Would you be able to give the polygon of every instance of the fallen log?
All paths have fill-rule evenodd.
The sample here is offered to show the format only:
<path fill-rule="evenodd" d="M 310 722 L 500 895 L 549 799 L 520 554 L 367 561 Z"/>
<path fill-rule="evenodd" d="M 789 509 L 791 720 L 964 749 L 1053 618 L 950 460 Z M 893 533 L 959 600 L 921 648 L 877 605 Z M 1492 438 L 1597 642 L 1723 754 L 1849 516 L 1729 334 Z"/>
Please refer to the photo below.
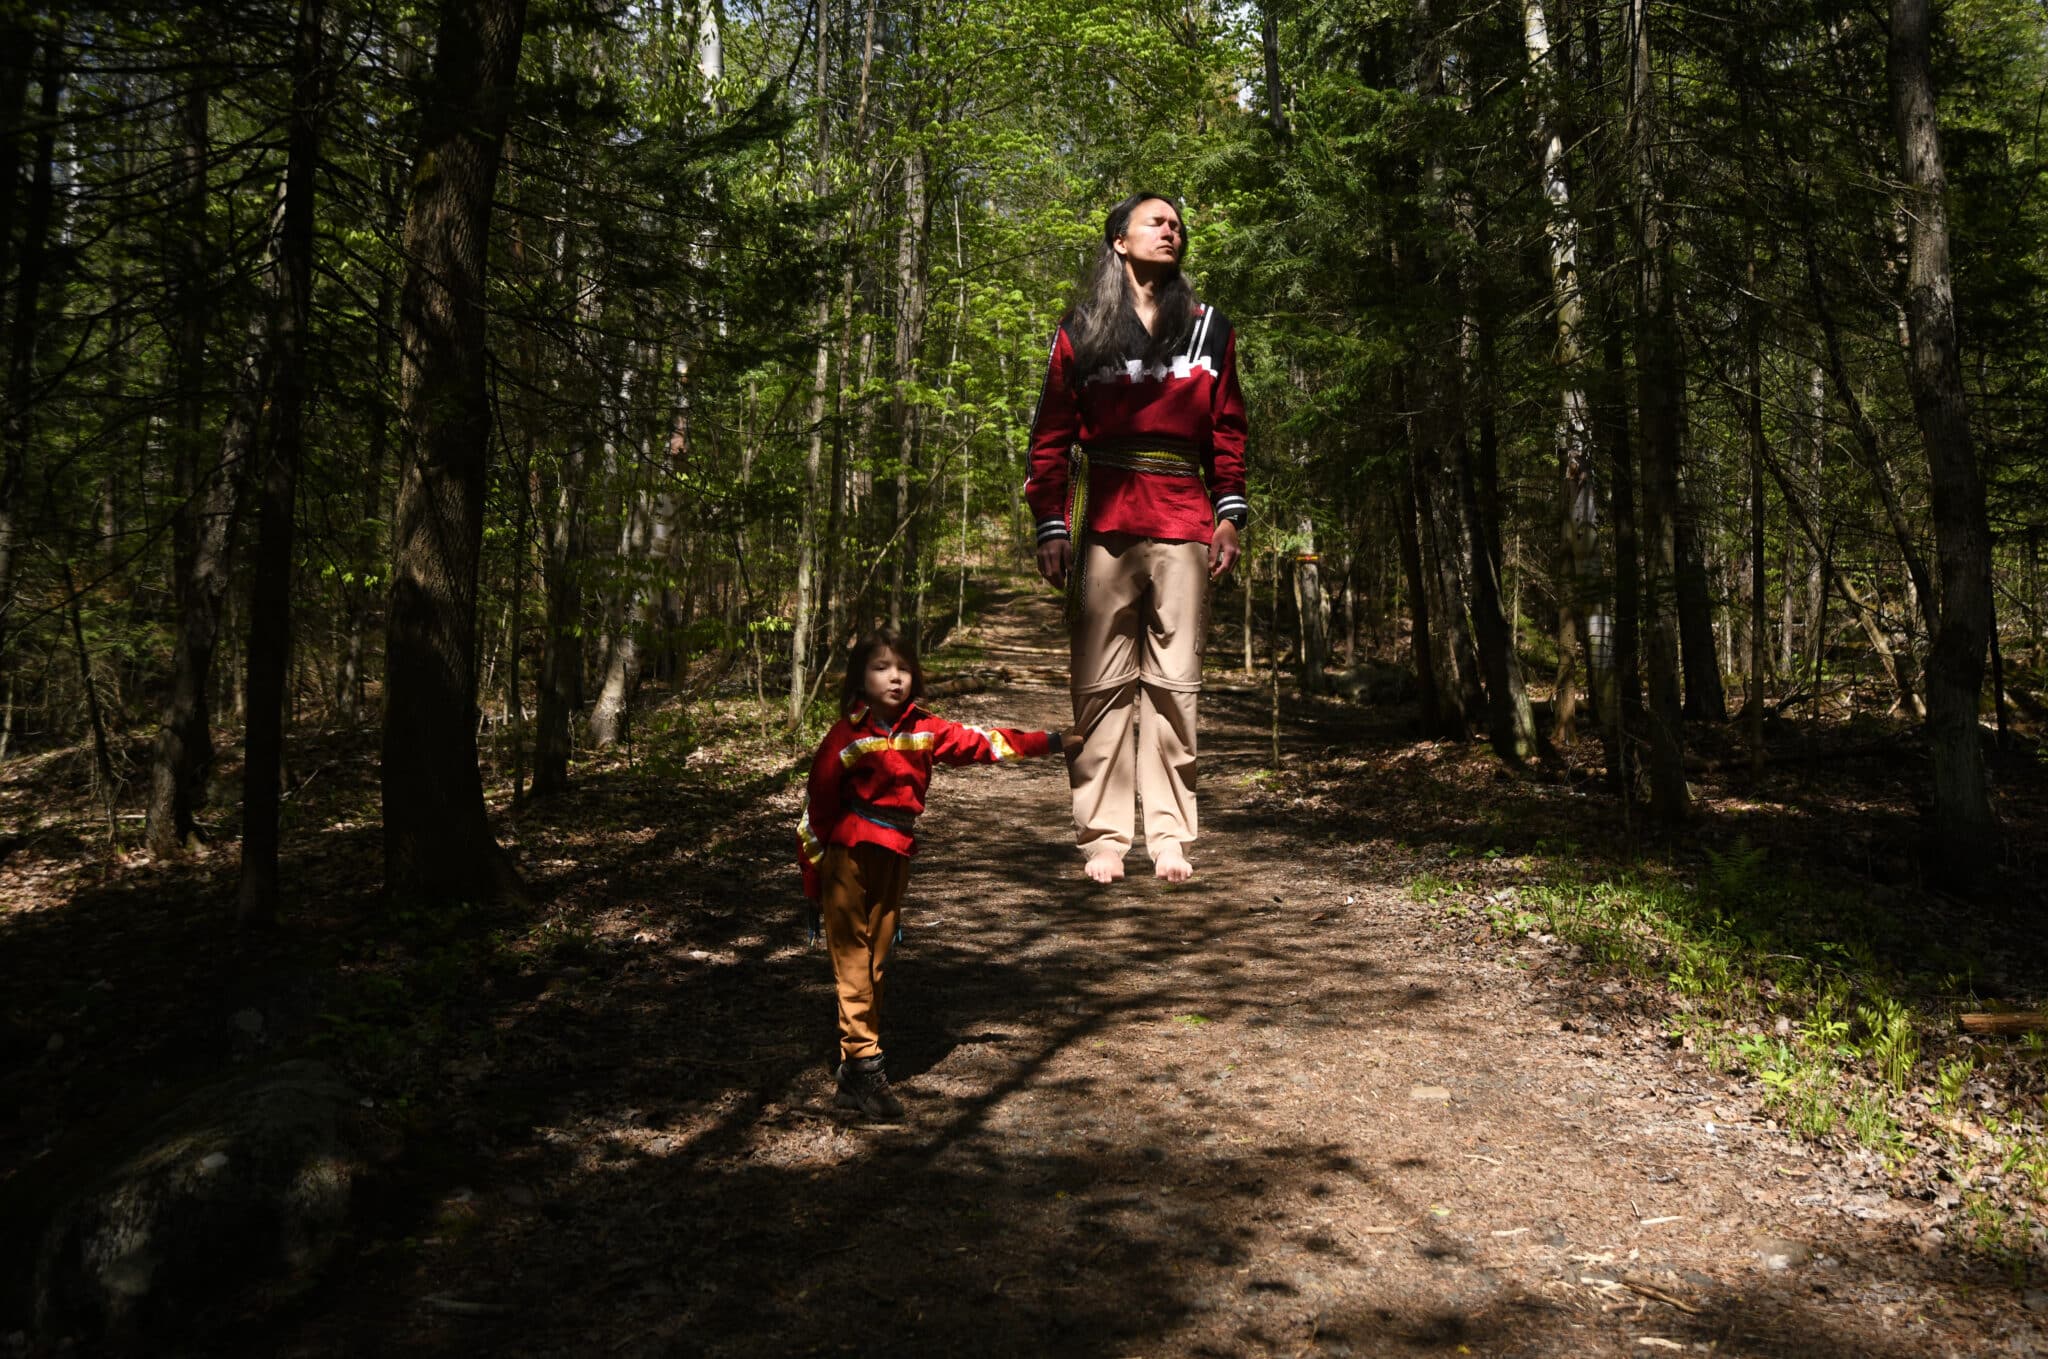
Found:
<path fill-rule="evenodd" d="M 1960 1015 L 1960 1026 L 1964 1032 L 2000 1036 L 2022 1035 L 2026 1033 L 2048 1031 L 2048 1012 L 1967 1012 Z"/>

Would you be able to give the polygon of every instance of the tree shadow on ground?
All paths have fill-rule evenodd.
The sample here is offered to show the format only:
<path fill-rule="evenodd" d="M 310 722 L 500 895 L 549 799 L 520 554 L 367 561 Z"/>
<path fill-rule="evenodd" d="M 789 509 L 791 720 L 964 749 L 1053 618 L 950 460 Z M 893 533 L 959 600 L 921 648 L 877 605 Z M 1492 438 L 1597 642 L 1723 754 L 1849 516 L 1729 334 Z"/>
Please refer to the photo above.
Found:
<path fill-rule="evenodd" d="M 1393 1153 L 1303 1135 L 1260 1081 L 1255 1035 L 1285 1031 L 1335 1051 L 1400 1035 L 1417 1046 L 1469 1035 L 1432 989 L 1386 971 L 1321 903 L 1302 900 L 1288 862 L 1206 868 L 1195 892 L 1139 881 L 1105 894 L 1076 884 L 1069 851 L 1007 842 L 1001 814 L 955 836 L 944 800 L 930 823 L 939 849 L 913 873 L 907 942 L 894 970 L 889 1046 L 913 1114 L 902 1128 L 865 1127 L 830 1106 L 831 999 L 824 955 L 798 946 L 790 861 L 791 771 L 783 768 L 722 785 L 612 769 L 511 824 L 542 899 L 530 915 L 489 914 L 398 931 L 353 888 L 307 892 L 308 908 L 280 935 L 230 943 L 221 875 L 148 874 L 0 923 L 0 980 L 36 1014 L 76 1017 L 65 1069 L 33 1054 L 1 1086 L 15 1103 L 8 1149 L 29 1146 L 42 1119 L 119 1114 L 142 1088 L 327 1036 L 315 1007 L 378 978 L 400 987 L 380 1023 L 413 1051 L 323 1046 L 378 1093 L 418 1099 L 408 1160 L 354 1253 L 276 1309 L 163 1344 L 196 1353 L 1065 1353 L 1586 1353 L 1589 1332 L 1613 1344 L 1616 1324 L 1570 1289 L 1525 1291 L 1402 1191 Z M 1402 718 L 1288 700 L 1283 773 L 1210 818 L 1211 841 L 1278 830 L 1296 854 L 1342 856 L 1359 881 L 1397 884 L 1453 847 L 1575 838 L 1603 862 L 1621 863 L 1622 848 L 1587 832 L 1584 792 L 1471 778 L 1416 751 Z M 1922 1354 L 1909 1335 L 1890 1346 L 1821 1297 L 1766 1281 L 1693 1295 L 1700 1314 L 1654 1314 L 1644 1332 L 1756 1354 Z M 1266 766 L 1264 694 L 1214 697 L 1208 778 L 1251 781 Z M 372 831 L 338 828 L 293 840 L 288 874 L 308 884 L 376 853 Z M 1091 1045 L 1137 1026 L 1155 1039 L 1145 1061 L 1084 1063 Z M 1315 1206 L 1342 1198 L 1400 1227 L 1383 1237 Z M 231 1017 L 246 1005 L 267 1014 L 263 1043 L 241 1054 Z M 1843 1247 L 1837 1281 L 1882 1280 L 1882 1261 Z M 1032 771 L 1032 825 L 1049 824 L 1050 767 Z M 1173 1046 L 1186 1036 L 1230 1032 L 1223 1052 Z"/>
<path fill-rule="evenodd" d="M 472 1091 L 471 1153 L 442 1166 L 411 1200 L 416 1216 L 385 1223 L 384 1246 L 341 1269 L 288 1313 L 214 1339 L 297 1356 L 362 1352 L 1119 1355 L 1133 1352 L 1582 1355 L 1598 1310 L 1525 1289 L 1479 1263 L 1471 1236 L 1437 1227 L 1374 1151 L 1307 1140 L 1218 1115 L 1202 1088 L 1219 1075 L 1196 1057 L 1058 1076 L 1111 1027 L 1241 1016 L 1315 1023 L 1299 999 L 1273 994 L 1251 963 L 1315 958 L 1315 1009 L 1383 1015 L 1374 1025 L 1432 1041 L 1436 999 L 1337 947 L 1304 916 L 1271 921 L 1250 941 L 1232 895 L 1166 912 L 1074 887 L 1064 858 L 969 864 L 951 856 L 945 898 L 917 909 L 896 982 L 892 1053 L 902 1052 L 911 1116 L 902 1127 L 867 1126 L 829 1108 L 829 993 L 822 956 L 755 934 L 741 914 L 693 919 L 652 907 L 677 933 L 666 954 L 645 945 L 594 949 L 559 998 L 498 1017 L 495 1073 Z M 1921 1353 L 1874 1344 L 1784 1289 L 1726 1290 L 1691 1316 L 1666 1312 L 1641 1332 L 1766 1355 Z M 1313 1206 L 1341 1192 L 1403 1229 L 1392 1237 L 1360 1235 L 1355 1212 L 1328 1218 Z M 1148 976 L 1154 963 L 1212 951 L 1241 966 Z"/>

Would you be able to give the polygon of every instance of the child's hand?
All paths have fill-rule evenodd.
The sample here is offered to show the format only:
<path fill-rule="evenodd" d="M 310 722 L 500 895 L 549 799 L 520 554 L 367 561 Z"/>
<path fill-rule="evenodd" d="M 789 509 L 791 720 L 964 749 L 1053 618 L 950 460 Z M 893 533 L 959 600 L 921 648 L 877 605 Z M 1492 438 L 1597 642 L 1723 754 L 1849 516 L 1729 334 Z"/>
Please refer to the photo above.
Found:
<path fill-rule="evenodd" d="M 1085 744 L 1087 732 L 1081 728 L 1060 732 L 1061 752 L 1069 756 L 1077 755 Z"/>

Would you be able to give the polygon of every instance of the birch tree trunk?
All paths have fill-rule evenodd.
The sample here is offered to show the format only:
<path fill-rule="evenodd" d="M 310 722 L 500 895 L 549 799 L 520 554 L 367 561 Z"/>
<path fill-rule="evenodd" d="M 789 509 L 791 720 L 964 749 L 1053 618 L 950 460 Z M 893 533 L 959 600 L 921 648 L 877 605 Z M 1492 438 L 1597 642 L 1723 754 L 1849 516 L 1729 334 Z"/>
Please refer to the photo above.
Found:
<path fill-rule="evenodd" d="M 1535 82 L 1541 190 L 1549 206 L 1546 230 L 1556 337 L 1551 356 L 1557 379 L 1559 403 L 1555 440 L 1561 476 L 1558 664 L 1553 735 L 1560 743 L 1572 740 L 1576 728 L 1578 654 L 1585 651 L 1587 680 L 1599 711 L 1611 711 L 1613 679 L 1611 647 L 1593 647 L 1591 638 L 1606 637 L 1609 627 L 1601 597 L 1601 562 L 1593 435 L 1585 383 L 1585 302 L 1579 279 L 1579 228 L 1567 177 L 1565 140 L 1556 112 L 1554 91 L 1563 76 L 1555 67 L 1543 0 L 1523 0 L 1524 47 Z"/>
<path fill-rule="evenodd" d="M 1326 669 L 1329 657 L 1328 627 L 1329 605 L 1323 589 L 1313 521 L 1304 513 L 1299 522 L 1301 544 L 1296 553 L 1293 582 L 1301 647 L 1301 680 L 1305 692 L 1317 694 L 1326 692 L 1328 686 Z"/>
<path fill-rule="evenodd" d="M 796 595 L 792 630 L 788 714 L 791 723 L 799 722 L 806 701 L 816 600 L 815 577 L 818 552 L 816 521 L 823 459 L 824 428 L 829 378 L 831 304 L 829 292 L 821 294 L 816 309 L 817 338 L 811 396 L 807 421 L 809 428 L 796 548 Z M 813 96 L 818 106 L 814 189 L 821 198 L 829 194 L 830 111 L 827 103 L 830 43 L 830 5 L 821 2 L 816 8 L 816 58 Z"/>
<path fill-rule="evenodd" d="M 906 593 L 921 599 L 922 510 L 912 513 L 912 498 L 918 474 L 918 404 L 912 400 L 911 386 L 917 381 L 927 306 L 926 290 L 928 217 L 926 152 L 920 145 L 904 156 L 904 217 L 899 238 L 897 281 L 899 310 L 894 353 L 896 389 L 891 408 L 891 426 L 897 443 L 896 520 L 909 520 L 891 570 L 890 625 L 904 629 L 912 646 L 918 645 L 921 620 L 913 614 L 906 620 L 904 606 Z"/>

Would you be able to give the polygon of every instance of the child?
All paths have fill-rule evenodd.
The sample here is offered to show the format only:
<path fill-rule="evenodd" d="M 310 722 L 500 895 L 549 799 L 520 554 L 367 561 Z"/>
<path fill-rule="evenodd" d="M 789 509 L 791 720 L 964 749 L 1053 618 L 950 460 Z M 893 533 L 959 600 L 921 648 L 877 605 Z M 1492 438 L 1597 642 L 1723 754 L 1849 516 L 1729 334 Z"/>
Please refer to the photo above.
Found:
<path fill-rule="evenodd" d="M 993 763 L 1078 749 L 1079 734 L 977 728 L 940 719 L 917 706 L 925 681 L 915 650 L 896 630 L 885 628 L 863 639 L 852 651 L 841 693 L 841 718 L 825 736 L 811 769 L 806 813 L 798 828 L 805 895 L 821 910 L 836 981 L 842 1062 L 838 1068 L 836 1102 L 877 1119 L 900 1119 L 903 1107 L 889 1090 L 879 1032 L 885 966 L 895 935 L 911 855 L 915 853 L 914 821 L 922 811 L 933 764 Z"/>

